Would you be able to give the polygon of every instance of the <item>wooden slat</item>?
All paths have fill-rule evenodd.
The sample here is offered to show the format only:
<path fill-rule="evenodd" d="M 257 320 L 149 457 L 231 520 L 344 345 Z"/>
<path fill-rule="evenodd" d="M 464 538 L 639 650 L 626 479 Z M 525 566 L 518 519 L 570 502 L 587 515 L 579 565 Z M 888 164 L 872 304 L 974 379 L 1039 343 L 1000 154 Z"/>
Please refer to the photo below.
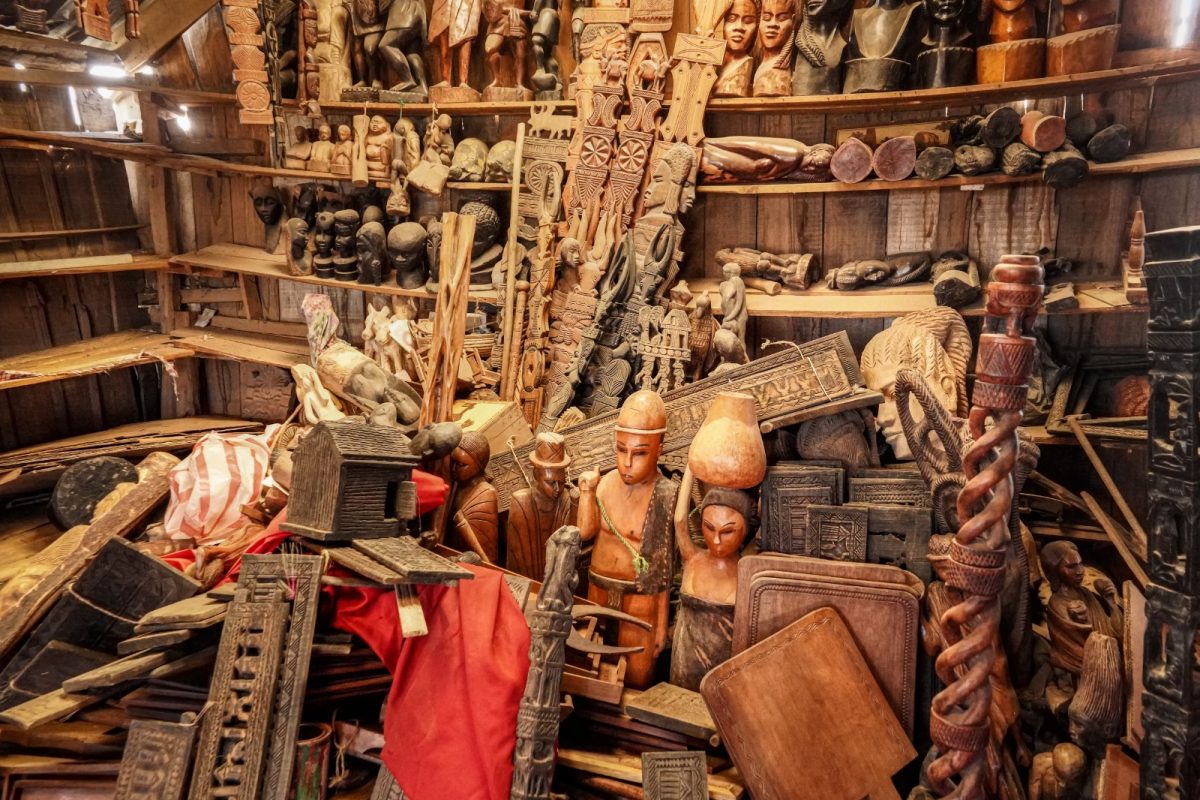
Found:
<path fill-rule="evenodd" d="M 171 342 L 170 337 L 141 331 L 127 331 L 81 341 L 70 345 L 51 348 L 0 360 L 0 390 L 51 382 L 142 364 L 169 361 L 194 355 L 192 351 Z"/>
<path fill-rule="evenodd" d="M 170 332 L 177 345 L 200 354 L 205 354 L 222 358 L 265 364 L 288 369 L 298 364 L 309 363 L 310 355 L 306 340 L 290 340 L 279 337 L 245 332 L 236 332 L 194 328 L 184 328 Z"/>
<path fill-rule="evenodd" d="M 0 83 L 23 83 L 27 85 L 85 87 L 104 88 L 150 94 L 157 94 L 190 105 L 203 105 L 216 104 L 231 105 L 237 102 L 234 93 L 210 92 L 164 86 L 140 76 L 132 76 L 123 79 L 97 76 L 86 73 L 44 69 L 28 69 L 20 70 L 10 67 L 0 67 Z"/>

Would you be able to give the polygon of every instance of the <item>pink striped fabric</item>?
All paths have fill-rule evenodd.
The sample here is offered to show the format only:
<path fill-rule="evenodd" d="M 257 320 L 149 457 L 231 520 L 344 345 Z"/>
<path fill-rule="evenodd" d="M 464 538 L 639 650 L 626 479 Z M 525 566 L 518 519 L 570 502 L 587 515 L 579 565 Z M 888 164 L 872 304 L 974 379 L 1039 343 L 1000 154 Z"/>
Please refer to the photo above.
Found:
<path fill-rule="evenodd" d="M 219 542 L 246 523 L 240 510 L 242 506 L 257 500 L 269 466 L 270 441 L 278 426 L 272 424 L 261 435 L 211 432 L 202 437 L 191 452 L 169 475 L 170 496 L 164 522 L 168 535 L 183 535 L 192 538 L 199 544 L 213 544 Z"/>

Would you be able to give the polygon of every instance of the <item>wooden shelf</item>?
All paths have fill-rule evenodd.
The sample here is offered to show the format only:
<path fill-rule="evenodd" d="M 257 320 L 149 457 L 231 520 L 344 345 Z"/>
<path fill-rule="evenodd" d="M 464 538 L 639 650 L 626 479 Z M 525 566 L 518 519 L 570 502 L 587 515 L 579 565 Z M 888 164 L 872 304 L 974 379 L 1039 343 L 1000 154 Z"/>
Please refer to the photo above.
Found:
<path fill-rule="evenodd" d="M 288 273 L 285 256 L 266 253 L 258 248 L 234 244 L 215 244 L 195 252 L 172 257 L 171 263 L 187 271 L 198 270 L 211 270 L 293 281 L 331 288 L 356 290 L 370 293 L 413 298 L 434 301 L 437 296 L 422 289 L 410 290 L 388 283 L 377 286 L 310 276 L 294 276 Z M 495 303 L 497 299 L 495 291 L 481 289 L 470 293 L 468 299 L 474 302 Z"/>
<path fill-rule="evenodd" d="M 447 182 L 446 188 L 456 191 L 502 192 L 511 192 L 512 187 L 511 183 L 489 182 Z"/>
<path fill-rule="evenodd" d="M 0 280 L 7 279 L 103 273 L 165 269 L 168 263 L 166 256 L 117 254 L 109 256 L 92 256 L 72 258 L 0 263 Z"/>
<path fill-rule="evenodd" d="M 931 284 L 926 281 L 902 286 L 846 291 L 831 290 L 823 285 L 815 285 L 804 291 L 786 290 L 773 296 L 747 289 L 746 299 L 749 316 L 764 317 L 834 318 L 891 318 L 935 307 Z M 1116 313 L 1146 313 L 1147 306 L 1129 304 L 1119 283 L 1078 283 L 1075 288 L 1080 307 L 1051 312 L 1056 315 L 1074 315 Z M 718 288 L 719 278 L 687 279 L 692 294 L 709 293 L 714 314 L 723 314 Z M 961 310 L 963 316 L 983 316 L 985 312 L 981 300 Z"/>
<path fill-rule="evenodd" d="M 899 181 L 870 180 L 857 183 L 828 182 L 794 183 L 781 181 L 752 184 L 702 184 L 697 187 L 697 192 L 711 194 L 760 195 L 920 190 L 962 187 L 964 191 L 995 185 L 1004 185 L 1042 181 L 1041 173 L 1014 177 L 997 172 L 974 176 L 954 175 L 938 180 L 911 179 Z M 1120 161 L 1103 164 L 1089 161 L 1090 171 L 1086 180 L 1096 177 L 1150 173 L 1154 172 L 1200 168 L 1200 147 L 1180 149 L 1133 154 Z"/>
<path fill-rule="evenodd" d="M 105 335 L 59 347 L 50 348 L 0 360 L 0 390 L 9 389 L 69 379 L 142 364 L 171 361 L 195 355 L 193 351 L 174 343 L 167 335 L 135 330 Z"/>
<path fill-rule="evenodd" d="M 269 365 L 287 369 L 300 364 L 310 363 L 310 349 L 306 339 L 256 333 L 191 327 L 172 330 L 170 334 L 177 346 L 185 347 L 201 356 L 208 356 Z"/>

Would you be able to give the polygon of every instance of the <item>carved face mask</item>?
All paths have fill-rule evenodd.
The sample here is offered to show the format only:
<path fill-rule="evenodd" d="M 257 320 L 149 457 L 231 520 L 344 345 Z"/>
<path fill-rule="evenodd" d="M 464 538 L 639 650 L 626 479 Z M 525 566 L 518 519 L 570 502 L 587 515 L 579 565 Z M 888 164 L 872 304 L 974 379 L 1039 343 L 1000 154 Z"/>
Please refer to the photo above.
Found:
<path fill-rule="evenodd" d="M 737 555 L 746 536 L 746 520 L 738 510 L 726 506 L 714 504 L 705 507 L 702 516 L 702 531 L 709 553 L 716 558 L 729 558 Z"/>
<path fill-rule="evenodd" d="M 278 197 L 271 191 L 252 192 L 252 200 L 256 215 L 265 225 L 272 225 L 278 222 L 282 214 L 282 205 Z"/>
<path fill-rule="evenodd" d="M 550 499 L 555 499 L 560 496 L 565 486 L 565 474 L 563 470 L 558 468 L 552 468 L 536 467 L 535 471 L 535 485 L 538 492 Z"/>

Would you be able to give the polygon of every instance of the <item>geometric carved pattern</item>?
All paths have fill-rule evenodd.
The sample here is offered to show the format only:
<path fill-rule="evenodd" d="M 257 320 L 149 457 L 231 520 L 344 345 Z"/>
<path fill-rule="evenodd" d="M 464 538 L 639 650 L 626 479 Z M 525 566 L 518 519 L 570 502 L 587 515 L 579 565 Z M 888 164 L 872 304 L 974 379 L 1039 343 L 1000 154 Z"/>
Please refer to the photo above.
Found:
<path fill-rule="evenodd" d="M 868 509 L 864 507 L 812 505 L 807 508 L 806 555 L 834 560 L 865 562 L 867 551 Z"/>
<path fill-rule="evenodd" d="M 791 554 L 803 554 L 807 553 L 808 505 L 836 505 L 840 504 L 841 469 L 783 463 L 769 468 L 763 483 L 763 504 L 759 546 L 761 550 Z"/>
<path fill-rule="evenodd" d="M 891 477 L 864 477 L 850 476 L 849 481 L 849 503 L 900 505 L 928 508 L 932 507 L 932 497 L 929 489 L 919 475 Z"/>
<path fill-rule="evenodd" d="M 704 752 L 644 752 L 642 758 L 643 782 L 646 800 L 707 800 L 709 796 L 706 769 L 706 757 Z"/>
<path fill-rule="evenodd" d="M 148 720 L 134 720 L 131 725 L 118 777 L 114 800 L 178 800 L 182 797 L 195 735 L 195 726 Z"/>

